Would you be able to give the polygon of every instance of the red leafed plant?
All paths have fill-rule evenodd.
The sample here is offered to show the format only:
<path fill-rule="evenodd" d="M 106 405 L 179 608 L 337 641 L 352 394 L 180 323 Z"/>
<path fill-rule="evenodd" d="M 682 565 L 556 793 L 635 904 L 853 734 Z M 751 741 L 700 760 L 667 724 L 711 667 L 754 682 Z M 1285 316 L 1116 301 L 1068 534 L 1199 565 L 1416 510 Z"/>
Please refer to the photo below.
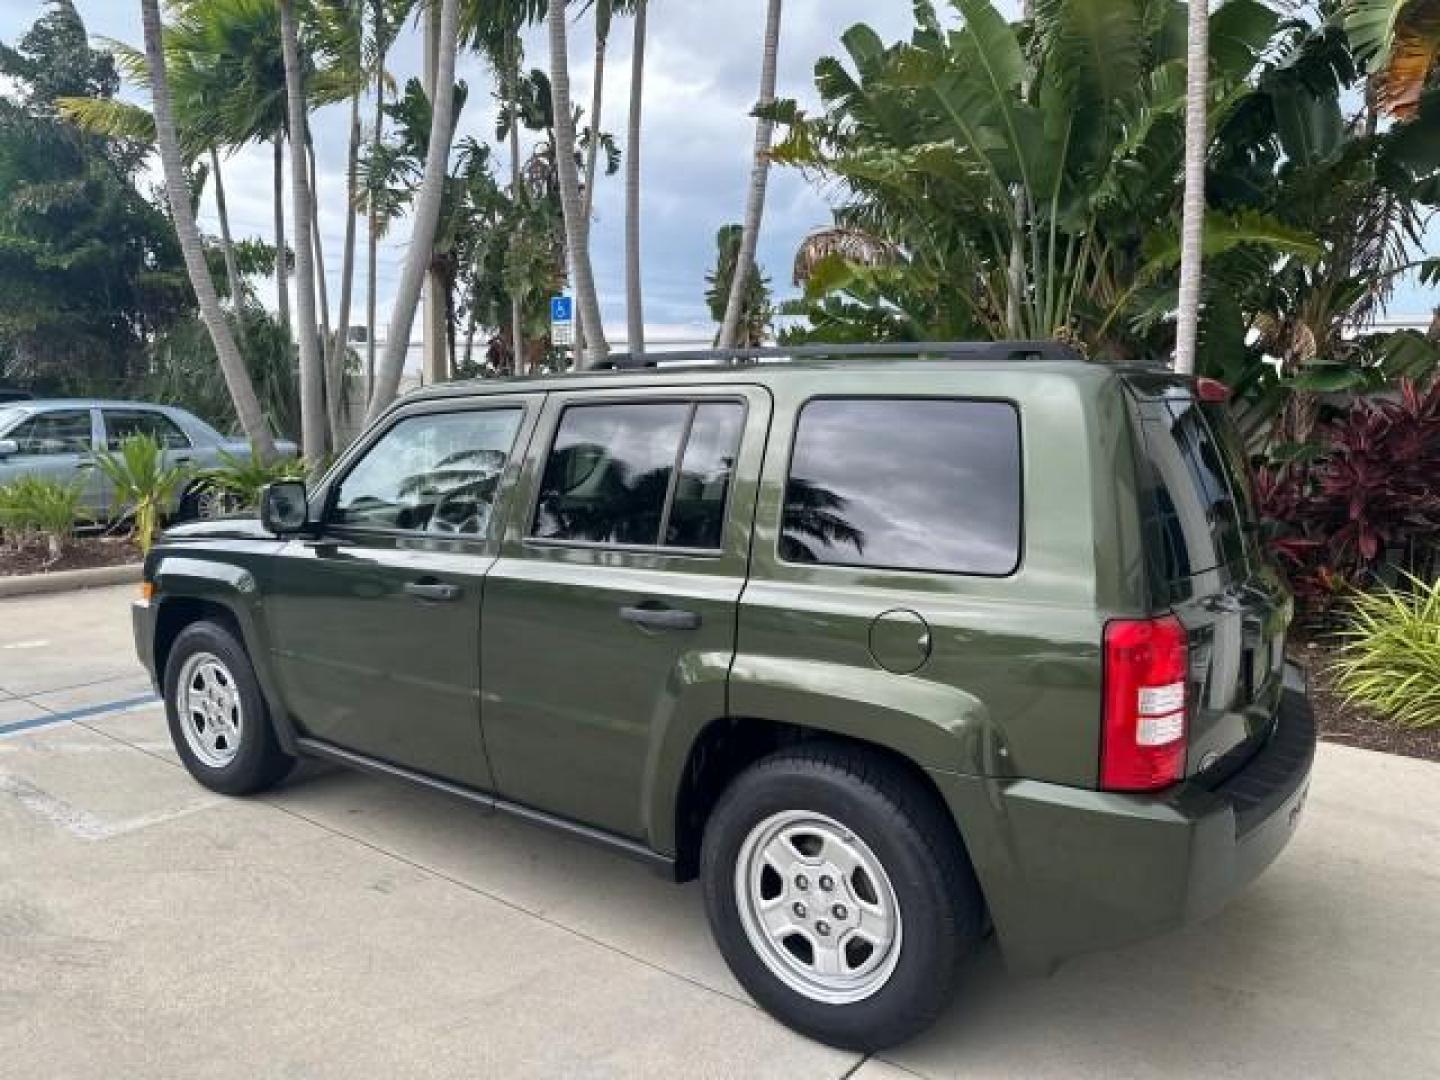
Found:
<path fill-rule="evenodd" d="M 1258 472 L 1256 487 L 1261 513 L 1269 524 L 1269 545 L 1287 569 L 1304 611 L 1321 617 L 1336 597 L 1373 574 L 1388 555 L 1399 556 L 1405 569 L 1422 572 L 1440 540 L 1440 384 L 1438 380 L 1425 392 L 1409 381 L 1402 384 L 1397 399 L 1358 399 L 1343 417 L 1323 426 L 1317 434 L 1318 456 Z"/>

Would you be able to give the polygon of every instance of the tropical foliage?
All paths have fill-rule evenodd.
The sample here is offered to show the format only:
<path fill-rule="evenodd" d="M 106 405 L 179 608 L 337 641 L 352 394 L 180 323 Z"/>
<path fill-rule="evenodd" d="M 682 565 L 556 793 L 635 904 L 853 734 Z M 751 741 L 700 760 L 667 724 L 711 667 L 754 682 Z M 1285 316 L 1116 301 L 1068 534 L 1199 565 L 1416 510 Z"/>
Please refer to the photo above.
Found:
<path fill-rule="evenodd" d="M 1348 626 L 1340 634 L 1340 651 L 1331 673 L 1348 701 L 1369 707 L 1393 722 L 1411 728 L 1440 726 L 1440 577 L 1427 580 L 1410 577 L 1401 588 L 1384 588 L 1358 595 L 1350 605 Z"/>
<path fill-rule="evenodd" d="M 221 465 L 200 472 L 195 479 L 207 489 L 228 497 L 237 510 L 253 511 L 258 508 L 263 489 L 271 483 L 289 480 L 302 480 L 306 478 L 305 463 L 295 459 L 266 461 L 254 452 L 243 458 L 220 450 Z"/>
<path fill-rule="evenodd" d="M 123 516 L 132 523 L 133 537 L 141 552 L 148 552 L 158 535 L 166 514 L 176 502 L 179 492 L 191 475 L 187 466 L 169 463 L 160 442 L 147 434 L 124 439 L 118 451 L 96 454 L 95 465 L 109 482 L 116 502 L 122 509 Z"/>
<path fill-rule="evenodd" d="M 1314 443 L 1285 449 L 1288 459 L 1259 470 L 1257 489 L 1261 511 L 1269 522 L 1269 541 L 1285 566 L 1310 616 L 1323 616 L 1353 589 L 1370 583 L 1386 561 L 1419 573 L 1435 572 L 1440 540 L 1440 410 L 1440 381 L 1423 392 L 1407 381 L 1396 399 L 1358 400 L 1343 416 L 1322 426 Z"/>
<path fill-rule="evenodd" d="M 36 542 L 43 542 L 48 548 L 49 561 L 53 563 L 62 558 L 66 546 L 73 537 L 83 492 L 82 483 L 77 480 L 66 483 L 36 476 L 26 476 L 0 487 L 0 531 L 6 544 L 20 549 Z"/>
<path fill-rule="evenodd" d="M 147 342 L 187 310 L 190 301 L 174 233 L 163 213 L 142 190 L 144 151 L 131 141 L 107 139 L 79 131 L 58 117 L 57 101 L 73 94 L 111 102 L 120 84 L 113 59 L 90 48 L 83 25 L 70 2 L 52 4 L 15 46 L 0 46 L 0 80 L 11 87 L 0 99 L 0 382 L 22 384 L 50 393 L 82 392 L 92 386 L 117 387 L 140 371 Z"/>
<path fill-rule="evenodd" d="M 707 273 L 705 297 L 711 316 L 721 327 L 716 337 L 716 344 L 720 345 L 728 306 L 733 292 L 734 276 L 742 256 L 743 228 L 741 224 L 729 224 L 721 227 L 716 236 L 717 259 L 715 268 Z M 764 344 L 770 334 L 775 319 L 769 280 L 757 265 L 746 277 L 740 312 L 729 347 L 754 348 Z"/>

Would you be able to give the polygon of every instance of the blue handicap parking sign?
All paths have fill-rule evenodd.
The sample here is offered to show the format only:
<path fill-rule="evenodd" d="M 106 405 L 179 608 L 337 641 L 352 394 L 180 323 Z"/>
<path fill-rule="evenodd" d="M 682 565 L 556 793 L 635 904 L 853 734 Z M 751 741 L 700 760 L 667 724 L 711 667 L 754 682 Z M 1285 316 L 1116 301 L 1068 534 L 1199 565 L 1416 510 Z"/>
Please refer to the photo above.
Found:
<path fill-rule="evenodd" d="M 554 296 L 550 301 L 551 319 L 553 323 L 567 323 L 573 321 L 573 298 L 569 296 Z"/>

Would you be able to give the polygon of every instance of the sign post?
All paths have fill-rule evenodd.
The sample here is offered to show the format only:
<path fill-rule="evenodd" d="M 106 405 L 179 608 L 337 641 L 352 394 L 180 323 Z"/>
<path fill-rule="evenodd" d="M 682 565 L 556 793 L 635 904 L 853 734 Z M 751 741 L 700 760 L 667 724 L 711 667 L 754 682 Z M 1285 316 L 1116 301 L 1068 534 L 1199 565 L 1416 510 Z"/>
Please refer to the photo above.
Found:
<path fill-rule="evenodd" d="M 551 341 L 554 346 L 568 348 L 574 344 L 574 304 L 572 296 L 561 295 L 552 297 L 550 301 L 551 329 Z"/>

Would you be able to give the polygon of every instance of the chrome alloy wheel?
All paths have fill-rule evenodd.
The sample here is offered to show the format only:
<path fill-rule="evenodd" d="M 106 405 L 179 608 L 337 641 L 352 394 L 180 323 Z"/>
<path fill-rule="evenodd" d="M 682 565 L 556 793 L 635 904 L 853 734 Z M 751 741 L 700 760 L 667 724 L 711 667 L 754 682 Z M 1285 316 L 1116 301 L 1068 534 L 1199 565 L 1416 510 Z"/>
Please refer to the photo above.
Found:
<path fill-rule="evenodd" d="M 734 886 L 741 921 L 751 945 L 769 969 L 790 988 L 813 1001 L 837 1005 L 858 1002 L 878 992 L 890 978 L 899 959 L 903 925 L 894 889 L 882 864 L 867 844 L 842 824 L 826 816 L 806 811 L 783 811 L 755 825 L 742 844 L 736 864 Z"/>
<path fill-rule="evenodd" d="M 178 678 L 176 707 L 186 744 L 202 763 L 212 768 L 223 768 L 231 763 L 239 752 L 243 730 L 243 711 L 238 685 L 224 662 L 211 653 L 199 652 L 186 659 Z"/>

